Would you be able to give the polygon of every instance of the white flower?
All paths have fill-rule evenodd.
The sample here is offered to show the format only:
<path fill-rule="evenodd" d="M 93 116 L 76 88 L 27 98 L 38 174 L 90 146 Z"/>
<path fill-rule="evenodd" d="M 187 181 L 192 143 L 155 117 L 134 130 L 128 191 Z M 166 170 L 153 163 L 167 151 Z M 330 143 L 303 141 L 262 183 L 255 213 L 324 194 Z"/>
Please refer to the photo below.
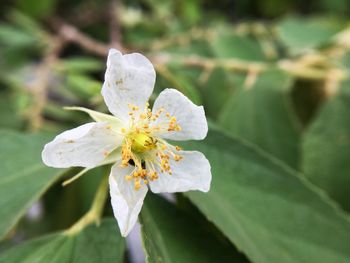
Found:
<path fill-rule="evenodd" d="M 115 49 L 111 49 L 108 56 L 106 72 L 102 92 L 105 102 L 113 116 L 82 108 L 75 107 L 71 109 L 81 110 L 88 113 L 95 121 L 64 132 L 59 135 L 44 147 L 42 158 L 46 165 L 59 168 L 78 166 L 89 169 L 107 163 L 113 163 L 109 179 L 111 200 L 114 213 L 123 236 L 127 236 L 136 222 L 149 186 L 150 190 L 155 193 L 165 192 L 170 193 L 197 190 L 207 192 L 210 187 L 211 177 L 210 164 L 202 153 L 195 151 L 183 151 L 180 147 L 169 144 L 165 139 L 176 140 L 200 140 L 205 138 L 208 128 L 203 107 L 194 105 L 188 98 L 178 91 L 173 89 L 165 89 L 156 100 L 151 111 L 149 107 L 148 100 L 153 90 L 156 76 L 153 66 L 149 60 L 142 55 L 137 53 L 123 55 Z"/>

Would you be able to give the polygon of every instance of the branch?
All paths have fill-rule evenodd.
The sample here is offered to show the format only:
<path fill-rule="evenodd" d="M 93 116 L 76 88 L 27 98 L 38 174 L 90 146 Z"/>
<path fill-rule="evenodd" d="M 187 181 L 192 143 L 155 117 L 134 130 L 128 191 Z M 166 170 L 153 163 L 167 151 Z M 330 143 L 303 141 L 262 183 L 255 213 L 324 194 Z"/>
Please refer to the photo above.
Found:
<path fill-rule="evenodd" d="M 97 189 L 92 205 L 90 209 L 83 217 L 67 230 L 65 232 L 66 235 L 74 235 L 80 232 L 87 226 L 95 222 L 95 223 L 99 224 L 100 220 L 102 216 L 105 204 L 108 194 L 108 174 L 106 174 L 103 178 L 98 189 Z"/>
<path fill-rule="evenodd" d="M 86 35 L 80 31 L 75 27 L 72 25 L 65 23 L 59 19 L 58 18 L 54 18 L 50 21 L 52 26 L 57 32 L 59 37 L 60 37 L 69 43 L 69 42 L 74 43 L 80 46 L 80 47 L 97 55 L 105 57 L 108 53 L 109 47 L 108 45 L 98 41 Z"/>
<path fill-rule="evenodd" d="M 121 30 L 119 16 L 120 5 L 120 1 L 118 0 L 113 0 L 111 1 L 110 20 L 110 28 L 111 42 L 111 46 L 112 46 L 120 50 L 122 48 L 121 41 Z"/>
<path fill-rule="evenodd" d="M 335 68 L 324 69 L 306 65 L 302 61 L 282 60 L 276 63 L 256 62 L 246 61 L 234 58 L 221 59 L 209 58 L 198 56 L 176 56 L 168 54 L 159 54 L 148 56 L 157 69 L 175 62 L 187 67 L 197 67 L 205 69 L 211 68 L 221 68 L 232 71 L 237 71 L 247 73 L 252 72 L 259 73 L 266 70 L 276 68 L 284 71 L 293 76 L 300 78 L 314 80 L 325 80 L 329 78 L 329 72 L 337 71 L 336 77 L 340 80 L 349 78 L 349 73 L 346 71 L 341 69 Z M 58 28 L 59 35 L 65 39 L 66 41 L 76 43 L 84 49 L 102 57 L 106 57 L 110 46 L 101 42 L 97 41 L 81 32 L 75 26 L 60 22 L 56 28 Z M 119 47 L 122 52 L 130 52 L 130 50 Z"/>
<path fill-rule="evenodd" d="M 49 85 L 50 81 L 50 76 L 52 68 L 56 61 L 61 51 L 64 46 L 64 41 L 59 38 L 52 38 L 49 43 L 48 48 L 44 57 L 40 64 L 38 66 L 36 71 L 37 81 L 29 88 L 32 90 L 33 100 L 32 106 L 28 114 L 29 123 L 31 131 L 37 131 L 41 128 L 43 120 L 42 115 L 42 111 L 45 106 L 47 98 L 47 89 Z"/>

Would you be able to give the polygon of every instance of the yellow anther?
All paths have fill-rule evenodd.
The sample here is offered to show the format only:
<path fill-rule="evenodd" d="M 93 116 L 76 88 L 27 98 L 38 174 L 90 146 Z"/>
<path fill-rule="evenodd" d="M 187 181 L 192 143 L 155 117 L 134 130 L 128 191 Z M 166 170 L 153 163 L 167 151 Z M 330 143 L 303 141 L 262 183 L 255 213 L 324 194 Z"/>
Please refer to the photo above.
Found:
<path fill-rule="evenodd" d="M 128 106 L 132 111 L 136 111 L 139 110 L 139 107 L 133 104 L 128 104 Z"/>
<path fill-rule="evenodd" d="M 154 180 L 158 179 L 158 177 L 157 172 L 153 172 L 155 171 L 151 172 L 149 176 L 149 180 L 153 181 Z"/>
<path fill-rule="evenodd" d="M 126 129 L 125 128 L 121 128 L 121 132 L 124 133 L 126 133 Z"/>
<path fill-rule="evenodd" d="M 129 175 L 126 175 L 125 178 L 125 180 L 129 181 L 132 180 L 133 176 Z"/>
<path fill-rule="evenodd" d="M 183 157 L 179 155 L 174 155 L 174 160 L 178 162 L 179 161 L 182 159 L 183 159 Z"/>
<path fill-rule="evenodd" d="M 175 148 L 177 151 L 181 151 L 183 149 L 181 147 L 177 146 L 175 146 Z"/>
<path fill-rule="evenodd" d="M 141 171 L 140 169 L 139 176 L 143 178 L 147 176 L 147 170 L 146 169 L 142 169 Z"/>
<path fill-rule="evenodd" d="M 141 184 L 140 181 L 135 181 L 134 187 L 136 191 L 140 189 L 141 188 Z"/>
<path fill-rule="evenodd" d="M 127 162 L 126 164 L 124 163 L 123 163 L 119 166 L 123 168 L 124 168 L 128 166 Z"/>

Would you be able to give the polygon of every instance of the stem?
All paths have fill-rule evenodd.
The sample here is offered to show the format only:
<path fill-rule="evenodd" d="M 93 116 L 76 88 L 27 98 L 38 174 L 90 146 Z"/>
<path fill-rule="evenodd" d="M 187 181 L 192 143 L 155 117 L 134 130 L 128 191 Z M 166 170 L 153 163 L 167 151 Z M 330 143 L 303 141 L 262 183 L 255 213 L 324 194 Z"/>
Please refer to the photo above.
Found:
<path fill-rule="evenodd" d="M 39 131 L 43 123 L 43 119 L 42 112 L 46 104 L 47 96 L 47 91 L 50 81 L 50 73 L 54 64 L 55 64 L 64 46 L 62 39 L 56 37 L 56 38 L 49 39 L 48 47 L 42 60 L 36 70 L 36 74 L 37 80 L 32 84 L 33 86 L 28 89 L 32 91 L 33 101 L 31 108 L 27 117 L 30 121 L 30 127 L 29 127 L 31 131 Z"/>
<path fill-rule="evenodd" d="M 106 174 L 103 178 L 98 189 L 97 189 L 93 202 L 89 211 L 72 226 L 67 230 L 65 232 L 66 235 L 74 235 L 80 232 L 88 225 L 95 222 L 97 224 L 99 224 L 104 208 L 105 203 L 107 198 L 108 191 L 108 175 Z"/>
<path fill-rule="evenodd" d="M 62 186 L 65 186 L 80 178 L 82 176 L 91 169 L 87 168 L 86 168 L 82 170 L 78 173 L 69 179 L 65 180 L 62 184 Z"/>
<path fill-rule="evenodd" d="M 223 68 L 230 71 L 249 72 L 253 67 L 255 71 L 261 72 L 265 70 L 277 68 L 284 71 L 293 76 L 298 78 L 323 81 L 327 79 L 327 76 L 330 71 L 338 70 L 337 79 L 339 80 L 349 79 L 349 72 L 340 68 L 334 67 L 330 69 L 325 69 L 304 65 L 298 61 L 286 60 L 281 60 L 275 63 L 259 62 L 250 62 L 238 59 L 231 58 L 223 59 L 216 59 L 198 56 L 176 57 L 170 54 L 163 53 L 161 54 L 157 54 L 149 57 L 154 65 L 159 68 L 167 66 L 171 63 L 176 62 L 184 66 L 191 67 L 206 68 Z M 108 53 L 110 46 L 105 43 L 96 40 L 86 35 L 74 26 L 63 22 L 57 18 L 52 20 L 51 23 L 56 30 L 58 35 L 67 42 L 75 43 L 84 49 L 100 56 L 105 57 Z M 130 51 L 127 48 L 120 46 L 121 51 L 126 52 Z M 208 35 L 209 38 L 211 33 L 206 31 L 204 35 Z M 183 36 L 180 36 L 180 41 L 181 40 Z"/>
<path fill-rule="evenodd" d="M 117 48 L 117 49 L 121 49 L 121 35 L 120 16 L 119 18 L 121 5 L 120 0 L 111 0 L 110 21 L 110 30 L 111 42 L 111 46 Z"/>

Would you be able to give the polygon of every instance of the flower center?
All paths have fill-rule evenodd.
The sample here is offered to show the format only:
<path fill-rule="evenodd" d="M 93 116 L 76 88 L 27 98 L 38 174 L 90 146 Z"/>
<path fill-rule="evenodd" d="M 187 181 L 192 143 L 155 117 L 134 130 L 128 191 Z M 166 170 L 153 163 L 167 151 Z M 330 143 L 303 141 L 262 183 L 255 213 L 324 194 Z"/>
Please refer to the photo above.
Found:
<path fill-rule="evenodd" d="M 125 135 L 125 139 L 121 149 L 122 157 L 121 167 L 126 167 L 132 164 L 135 168 L 132 173 L 125 176 L 125 179 L 129 181 L 134 181 L 134 186 L 135 190 L 139 190 L 142 185 L 146 185 L 150 181 L 158 179 L 158 173 L 167 174 L 172 175 L 171 164 L 172 161 L 179 162 L 184 158 L 177 153 L 182 149 L 180 147 L 171 145 L 161 138 L 157 137 L 157 134 L 169 132 L 178 132 L 182 130 L 177 121 L 176 117 L 166 112 L 164 108 L 160 108 L 153 112 L 149 109 L 148 103 L 143 112 L 139 112 L 139 107 L 130 103 L 129 106 L 130 110 L 129 115 L 131 120 L 131 124 L 129 128 L 122 128 L 121 133 Z M 160 117 L 162 117 L 162 121 L 158 121 Z"/>
<path fill-rule="evenodd" d="M 157 141 L 150 136 L 145 133 L 138 133 L 134 132 L 136 133 L 131 133 L 129 136 L 131 143 L 131 150 L 134 152 L 139 153 L 143 153 L 145 152 L 156 148 Z"/>

